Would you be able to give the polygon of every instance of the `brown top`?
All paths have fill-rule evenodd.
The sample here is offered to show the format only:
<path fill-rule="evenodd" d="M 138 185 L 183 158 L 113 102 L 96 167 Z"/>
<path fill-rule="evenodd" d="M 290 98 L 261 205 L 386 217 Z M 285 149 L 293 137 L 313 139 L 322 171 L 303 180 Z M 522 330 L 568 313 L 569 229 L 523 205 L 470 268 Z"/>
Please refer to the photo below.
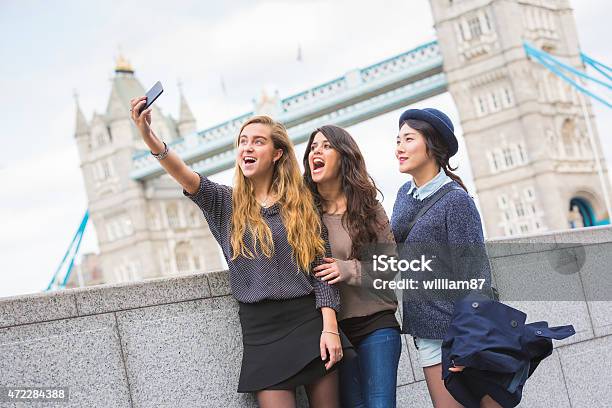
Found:
<path fill-rule="evenodd" d="M 341 309 L 338 315 L 338 321 L 353 317 L 368 316 L 384 310 L 396 311 L 397 307 L 397 298 L 392 289 L 374 289 L 372 282 L 377 278 L 388 280 L 393 278 L 372 270 L 372 253 L 368 259 L 351 259 L 352 245 L 352 240 L 342 221 L 342 214 L 323 214 L 323 221 L 328 230 L 328 235 L 333 257 L 337 261 L 342 277 L 346 275 L 347 279 L 337 284 L 340 290 Z M 381 246 L 387 255 L 389 251 L 394 249 L 394 238 L 390 228 L 389 220 L 380 202 L 377 213 L 380 224 L 384 227 L 378 232 L 378 244 L 388 244 Z M 380 255 L 379 251 L 373 250 L 376 254 Z"/>

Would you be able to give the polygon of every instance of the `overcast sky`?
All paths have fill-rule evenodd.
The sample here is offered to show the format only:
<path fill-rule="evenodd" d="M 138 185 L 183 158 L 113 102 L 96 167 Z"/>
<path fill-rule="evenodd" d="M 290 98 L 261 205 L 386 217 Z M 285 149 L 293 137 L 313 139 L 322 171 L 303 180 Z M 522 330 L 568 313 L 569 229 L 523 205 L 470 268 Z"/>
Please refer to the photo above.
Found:
<path fill-rule="evenodd" d="M 156 103 L 166 112 L 178 117 L 178 78 L 182 81 L 185 94 L 201 129 L 252 110 L 252 101 L 264 89 L 277 89 L 284 97 L 407 50 L 436 38 L 428 0 L 348 1 L 146 1 L 32 1 L 0 0 L 0 137 L 1 143 L 0 164 L 0 297 L 40 291 L 47 285 L 86 210 L 87 202 L 74 138 L 75 106 L 72 92 L 77 89 L 80 103 L 87 119 L 106 109 L 118 48 L 129 59 L 145 89 L 160 79 L 165 86 L 165 93 Z M 399 112 L 393 112 L 349 128 L 366 154 L 369 169 L 385 195 L 384 206 L 390 211 L 398 186 L 405 180 L 388 161 L 393 159 L 394 137 Z M 606 36 L 612 4 L 609 0 L 573 0 L 582 51 L 612 66 L 612 49 Z M 608 161 L 612 159 L 612 120 L 609 109 L 596 105 L 599 133 L 604 141 Z M 457 111 L 449 94 L 443 94 L 415 106 L 433 106 L 447 112 L 459 128 Z M 93 225 L 89 225 L 80 253 L 98 250 Z M 459 173 L 473 187 L 463 145 L 457 158 Z M 229 184 L 230 171 L 214 177 Z M 301 49 L 302 61 L 297 61 L 298 45 Z"/>

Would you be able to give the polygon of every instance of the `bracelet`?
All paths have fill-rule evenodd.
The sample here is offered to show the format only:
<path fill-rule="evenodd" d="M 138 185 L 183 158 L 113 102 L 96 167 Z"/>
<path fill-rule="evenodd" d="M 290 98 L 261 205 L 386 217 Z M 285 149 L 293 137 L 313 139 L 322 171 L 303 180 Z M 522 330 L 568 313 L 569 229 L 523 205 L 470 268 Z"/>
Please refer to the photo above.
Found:
<path fill-rule="evenodd" d="M 164 144 L 164 151 L 158 154 L 154 154 L 151 150 L 151 155 L 157 159 L 160 160 L 164 159 L 168 155 L 169 149 L 166 143 L 165 142 L 161 142 Z"/>
<path fill-rule="evenodd" d="M 327 333 L 334 334 L 339 336 L 339 333 L 337 332 L 330 331 L 326 330 L 322 330 L 322 333 Z"/>

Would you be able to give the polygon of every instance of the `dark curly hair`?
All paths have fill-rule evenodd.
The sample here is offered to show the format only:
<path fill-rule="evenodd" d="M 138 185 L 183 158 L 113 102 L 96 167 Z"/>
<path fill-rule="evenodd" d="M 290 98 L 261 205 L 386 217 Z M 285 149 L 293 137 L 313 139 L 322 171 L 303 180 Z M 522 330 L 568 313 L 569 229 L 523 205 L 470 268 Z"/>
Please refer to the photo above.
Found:
<path fill-rule="evenodd" d="M 304 181 L 312 193 L 317 206 L 321 212 L 323 201 L 316 184 L 312 179 L 309 160 L 309 155 L 315 135 L 320 132 L 326 137 L 330 144 L 340 154 L 340 170 L 342 191 L 345 195 L 347 200 L 347 209 L 342 218 L 342 222 L 352 238 L 352 258 L 359 259 L 359 253 L 362 247 L 377 241 L 377 234 L 382 226 L 378 214 L 379 203 L 377 199 L 377 193 L 383 194 L 377 187 L 372 177 L 368 174 L 363 156 L 356 142 L 346 130 L 334 125 L 325 125 L 313 131 L 309 138 L 303 160 L 304 168 Z"/>

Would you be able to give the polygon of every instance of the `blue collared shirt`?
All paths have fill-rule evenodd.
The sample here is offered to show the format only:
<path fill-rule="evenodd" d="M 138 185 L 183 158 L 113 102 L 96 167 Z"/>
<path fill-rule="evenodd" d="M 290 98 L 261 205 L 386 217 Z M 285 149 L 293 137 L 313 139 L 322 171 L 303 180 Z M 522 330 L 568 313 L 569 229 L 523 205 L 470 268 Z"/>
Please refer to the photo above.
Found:
<path fill-rule="evenodd" d="M 441 168 L 439 173 L 432 179 L 420 187 L 416 186 L 413 179 L 407 194 L 412 196 L 416 199 L 420 201 L 433 194 L 440 189 L 444 185 L 453 181 Z"/>

